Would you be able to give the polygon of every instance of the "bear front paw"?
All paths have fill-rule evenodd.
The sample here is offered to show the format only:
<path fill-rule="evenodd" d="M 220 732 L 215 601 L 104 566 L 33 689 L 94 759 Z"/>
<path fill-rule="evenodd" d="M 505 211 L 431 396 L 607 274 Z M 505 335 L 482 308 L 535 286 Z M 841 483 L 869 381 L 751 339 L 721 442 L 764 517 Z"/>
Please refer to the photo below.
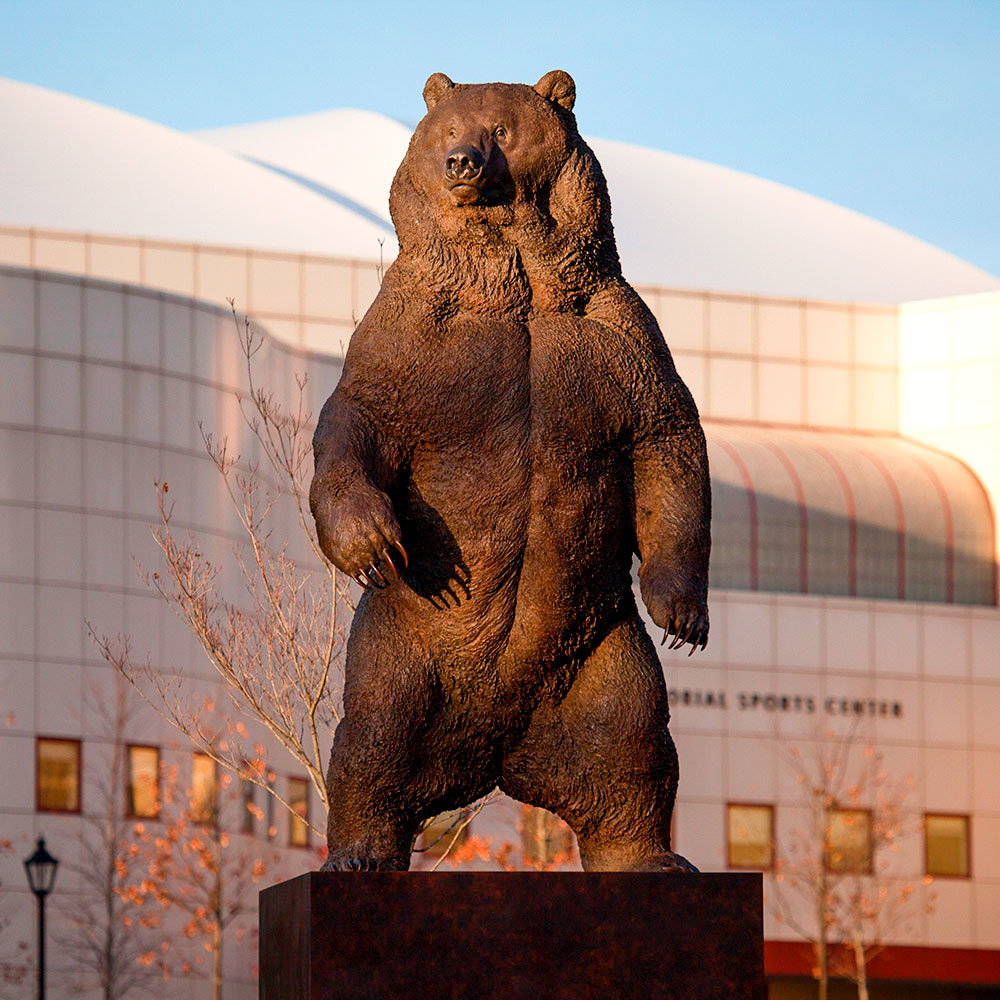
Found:
<path fill-rule="evenodd" d="M 320 549 L 339 570 L 349 575 L 363 588 L 384 589 L 390 585 L 389 574 L 400 576 L 391 550 L 397 550 L 396 559 L 402 558 L 403 565 L 408 567 L 408 557 L 402 542 L 401 531 L 388 497 L 382 492 L 371 487 L 357 487 L 338 497 L 328 495 L 314 482 L 311 501 Z"/>
<path fill-rule="evenodd" d="M 661 646 L 673 635 L 669 648 L 682 648 L 687 642 L 691 644 L 689 656 L 697 649 L 706 647 L 709 633 L 709 617 L 706 603 L 698 598 L 684 594 L 663 595 L 662 589 L 646 584 L 643 588 L 643 597 L 653 621 L 665 630 Z"/>
<path fill-rule="evenodd" d="M 701 602 L 689 597 L 675 597 L 669 602 L 664 635 L 661 645 L 665 643 L 670 636 L 674 637 L 668 648 L 673 649 L 683 647 L 687 642 L 691 644 L 689 656 L 698 648 L 704 649 L 707 644 L 709 629 L 709 620 L 707 607 Z"/>

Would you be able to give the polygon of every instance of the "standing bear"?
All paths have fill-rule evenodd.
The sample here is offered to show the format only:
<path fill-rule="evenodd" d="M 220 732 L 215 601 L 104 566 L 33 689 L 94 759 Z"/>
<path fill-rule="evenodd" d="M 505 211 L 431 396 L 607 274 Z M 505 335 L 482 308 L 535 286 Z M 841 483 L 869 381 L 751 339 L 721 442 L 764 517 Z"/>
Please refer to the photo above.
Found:
<path fill-rule="evenodd" d="M 691 868 L 670 850 L 670 825 L 678 774 L 663 673 L 633 597 L 631 566 L 637 553 L 641 594 L 653 622 L 692 651 L 707 642 L 710 493 L 705 442 L 697 412 L 651 313 L 621 275 L 605 179 L 572 114 L 576 87 L 568 73 L 553 70 L 535 84 L 457 85 L 438 72 L 424 86 L 426 108 L 391 187 L 390 208 L 401 251 L 352 338 L 339 384 L 321 412 L 314 440 L 315 470 L 310 499 L 322 551 L 365 588 L 352 625 L 347 654 L 343 718 L 336 731 L 329 769 L 328 870 L 406 870 L 420 823 L 437 813 L 466 805 L 494 788 L 560 815 L 575 831 L 586 870 Z"/>

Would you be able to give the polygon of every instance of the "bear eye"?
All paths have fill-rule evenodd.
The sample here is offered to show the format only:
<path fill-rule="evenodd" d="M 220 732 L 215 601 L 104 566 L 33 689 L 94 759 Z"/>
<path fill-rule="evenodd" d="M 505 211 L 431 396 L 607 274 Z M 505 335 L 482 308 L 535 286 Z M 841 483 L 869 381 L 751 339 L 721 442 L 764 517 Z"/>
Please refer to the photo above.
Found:
<path fill-rule="evenodd" d="M 503 126 L 499 126 L 495 129 L 494 134 L 495 138 L 499 140 L 504 140 L 507 136 L 507 129 Z"/>
<path fill-rule="evenodd" d="M 455 126 L 451 126 L 448 131 L 448 136 L 453 139 L 457 134 Z"/>

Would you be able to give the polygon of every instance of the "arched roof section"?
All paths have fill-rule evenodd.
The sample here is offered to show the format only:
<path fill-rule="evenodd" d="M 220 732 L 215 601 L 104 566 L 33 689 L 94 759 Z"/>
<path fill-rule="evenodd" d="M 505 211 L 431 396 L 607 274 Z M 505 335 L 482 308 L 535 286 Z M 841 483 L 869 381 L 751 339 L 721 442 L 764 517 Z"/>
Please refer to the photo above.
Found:
<path fill-rule="evenodd" d="M 713 488 L 713 544 L 711 583 L 724 588 L 837 595 L 966 604 L 995 603 L 995 563 L 993 513 L 982 484 L 964 464 L 949 456 L 899 438 L 706 423 Z"/>
<path fill-rule="evenodd" d="M 92 102 L 23 83 L 0 79 L 0 134 L 4 135 L 3 180 L 0 190 L 0 224 L 321 254 L 377 260 L 380 240 L 385 241 L 388 257 L 394 253 L 395 241 L 391 226 L 336 198 L 186 134 Z"/>
<path fill-rule="evenodd" d="M 626 276 L 636 284 L 736 293 L 830 300 L 891 303 L 997 289 L 998 279 L 941 250 L 881 222 L 793 188 L 704 161 L 617 141 L 587 137 L 603 168 L 610 191 L 617 244 Z M 397 121 L 371 112 L 342 109 L 197 133 L 200 138 L 265 165 L 344 205 L 361 206 L 366 214 L 388 223 L 388 184 L 406 149 L 410 130 Z"/>

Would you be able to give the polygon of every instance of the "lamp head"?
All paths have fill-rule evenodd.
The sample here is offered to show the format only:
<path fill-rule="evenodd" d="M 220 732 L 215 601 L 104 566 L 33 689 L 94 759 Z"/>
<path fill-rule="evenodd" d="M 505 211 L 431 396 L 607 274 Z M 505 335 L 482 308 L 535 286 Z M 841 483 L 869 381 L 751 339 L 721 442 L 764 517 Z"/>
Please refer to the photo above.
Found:
<path fill-rule="evenodd" d="M 59 862 L 46 850 L 44 838 L 39 838 L 36 849 L 32 855 L 24 861 L 30 887 L 35 896 L 43 897 L 49 894 L 53 887 Z"/>

